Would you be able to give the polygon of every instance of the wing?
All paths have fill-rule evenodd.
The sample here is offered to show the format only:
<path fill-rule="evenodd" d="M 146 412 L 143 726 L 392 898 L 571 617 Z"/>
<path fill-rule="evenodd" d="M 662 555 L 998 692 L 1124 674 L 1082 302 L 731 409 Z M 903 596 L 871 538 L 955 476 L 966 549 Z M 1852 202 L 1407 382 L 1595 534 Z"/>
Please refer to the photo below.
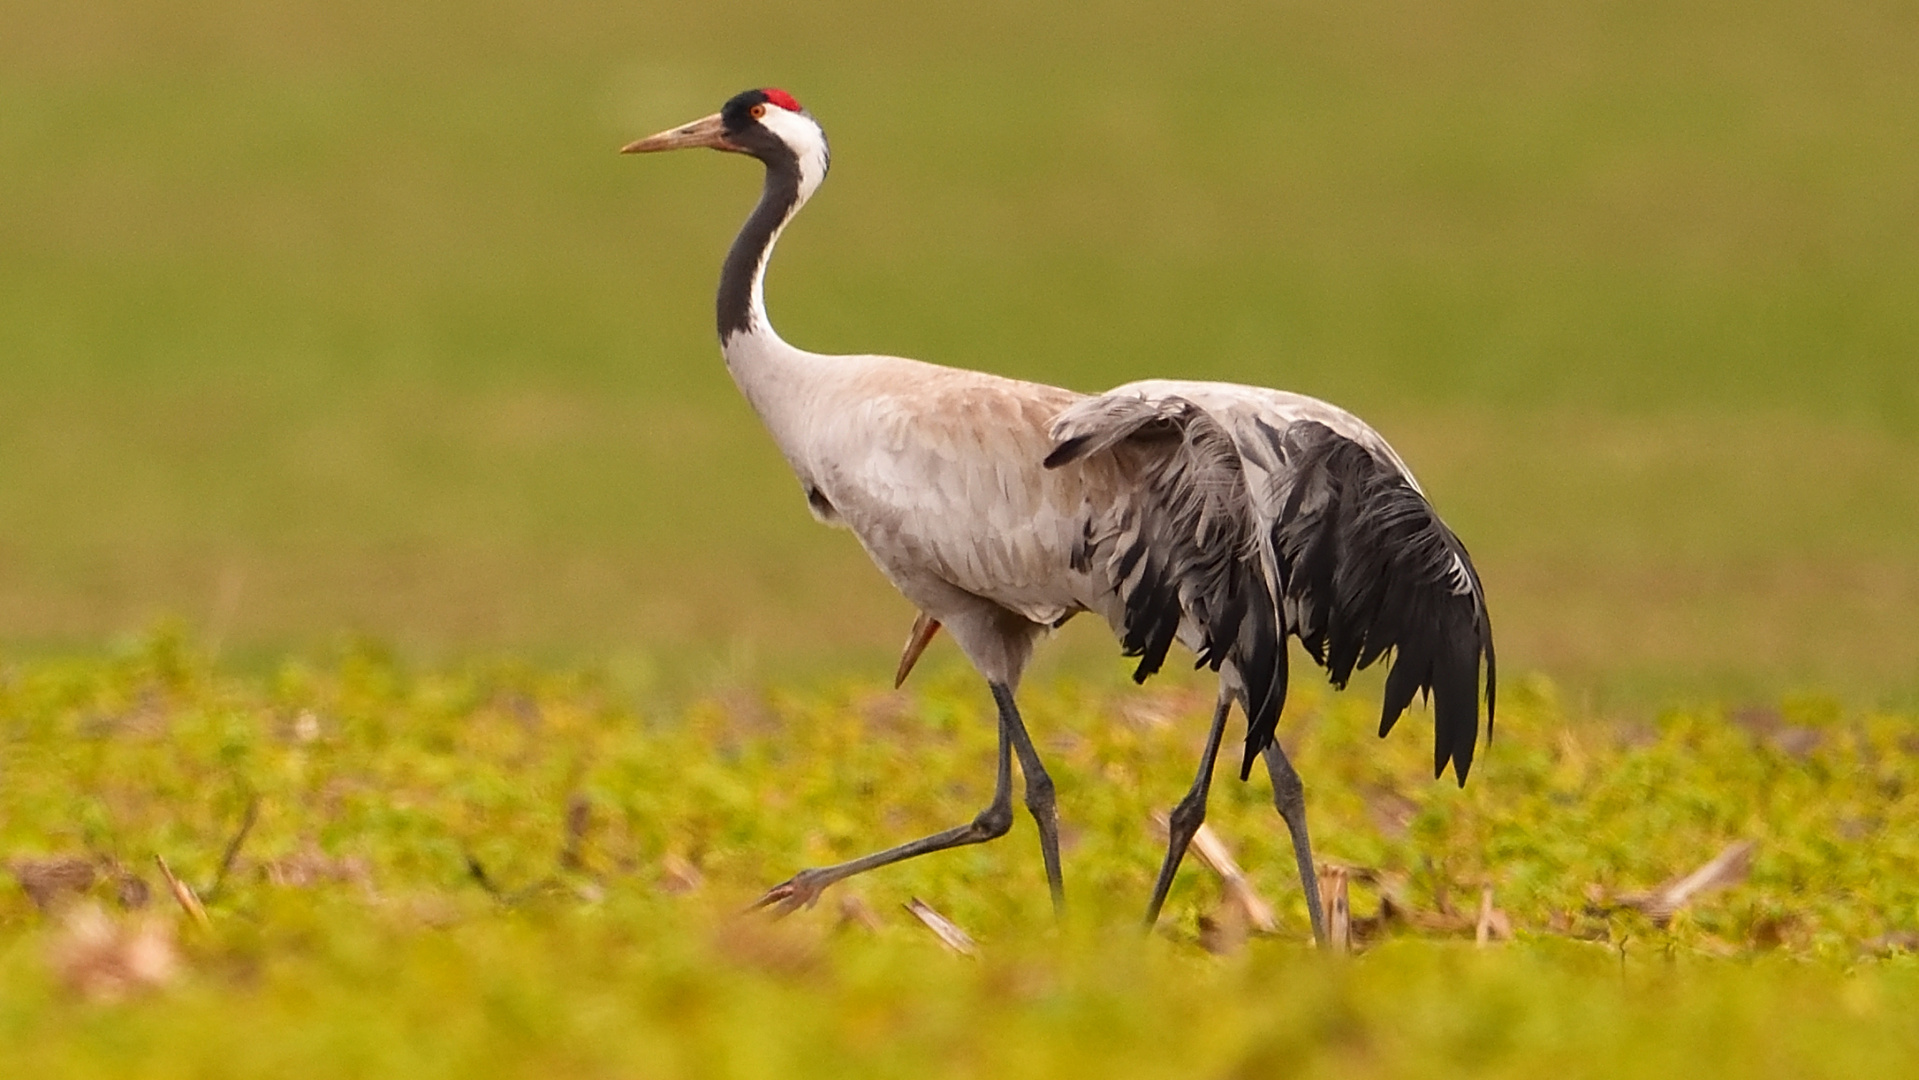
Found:
<path fill-rule="evenodd" d="M 1485 659 L 1487 732 L 1491 734 L 1496 694 L 1496 666 L 1491 627 L 1482 585 L 1468 553 L 1400 467 L 1318 420 L 1298 420 L 1282 428 L 1261 418 L 1253 425 L 1271 460 L 1268 472 L 1271 540 L 1279 566 L 1288 625 L 1337 686 L 1391 651 L 1394 655 L 1383 696 L 1380 735 L 1388 733 L 1417 693 L 1431 696 L 1435 721 L 1434 767 L 1436 777 L 1451 763 L 1462 786 L 1468 776 L 1477 740 L 1480 660 Z"/>
<path fill-rule="evenodd" d="M 1381 735 L 1388 733 L 1417 693 L 1430 694 L 1435 714 L 1435 773 L 1452 763 L 1460 783 L 1465 781 L 1476 747 L 1480 659 L 1485 659 L 1487 729 L 1490 737 L 1496 693 L 1496 669 L 1490 622 L 1482 586 L 1466 549 L 1433 511 L 1413 477 L 1383 438 L 1351 414 L 1303 395 L 1230 384 L 1154 380 L 1125 386 L 1075 406 L 1055 423 L 1056 456 L 1078 438 L 1080 455 L 1130 438 L 1118 420 L 1176 402 L 1207 417 L 1205 427 L 1223 434 L 1237 453 L 1237 474 L 1247 493 L 1258 561 L 1245 560 L 1244 539 L 1235 540 L 1243 580 L 1254 574 L 1279 602 L 1280 615 L 1265 627 L 1250 619 L 1240 627 L 1228 656 L 1240 673 L 1272 690 L 1259 706 L 1248 705 L 1248 733 L 1242 779 L 1273 736 L 1285 691 L 1285 651 L 1279 628 L 1297 635 L 1337 687 L 1388 652 L 1394 654 L 1382 705 Z"/>
<path fill-rule="evenodd" d="M 1172 642 L 1184 631 L 1202 663 L 1228 676 L 1248 716 L 1248 763 L 1271 741 L 1286 688 L 1286 659 L 1267 546 L 1239 452 L 1230 433 L 1201 407 L 1176 395 L 1151 399 L 1131 394 L 1110 394 L 1079 402 L 1053 422 L 1054 448 L 1043 464 L 1051 470 L 1094 455 L 1112 454 L 1119 472 L 1130 480 L 1108 506 L 1090 507 L 1075 562 L 1108 584 L 1122 602 L 1112 617 L 1126 655 L 1140 657 L 1134 679 L 1141 681 L 1158 671 Z"/>

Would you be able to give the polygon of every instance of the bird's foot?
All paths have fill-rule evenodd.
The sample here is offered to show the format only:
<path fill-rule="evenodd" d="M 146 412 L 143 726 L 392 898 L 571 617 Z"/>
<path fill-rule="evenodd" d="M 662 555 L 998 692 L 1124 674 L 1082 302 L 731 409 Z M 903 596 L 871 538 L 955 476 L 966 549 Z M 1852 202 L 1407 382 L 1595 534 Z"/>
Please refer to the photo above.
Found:
<path fill-rule="evenodd" d="M 781 918 L 803 908 L 811 908 L 818 900 L 822 892 L 835 880 L 817 870 L 810 869 L 800 871 L 786 881 L 770 889 L 751 906 L 750 910 L 770 909 L 774 918 Z"/>

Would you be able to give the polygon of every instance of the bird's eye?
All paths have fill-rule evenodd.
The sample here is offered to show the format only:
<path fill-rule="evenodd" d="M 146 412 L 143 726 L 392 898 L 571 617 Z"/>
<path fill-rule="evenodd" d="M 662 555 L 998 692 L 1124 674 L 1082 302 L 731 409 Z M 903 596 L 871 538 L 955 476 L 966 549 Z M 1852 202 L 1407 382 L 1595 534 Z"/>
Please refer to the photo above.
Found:
<path fill-rule="evenodd" d="M 755 104 L 750 108 L 749 113 L 751 117 L 757 120 L 763 118 L 766 113 L 766 106 L 763 104 Z"/>

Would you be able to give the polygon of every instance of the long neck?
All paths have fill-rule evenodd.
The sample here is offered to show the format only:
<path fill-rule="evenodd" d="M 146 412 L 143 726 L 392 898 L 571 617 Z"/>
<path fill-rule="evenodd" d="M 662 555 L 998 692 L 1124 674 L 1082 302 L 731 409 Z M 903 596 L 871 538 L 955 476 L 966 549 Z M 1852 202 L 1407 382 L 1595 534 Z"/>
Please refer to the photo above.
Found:
<path fill-rule="evenodd" d="M 763 297 L 763 280 L 768 259 L 782 229 L 805 201 L 799 164 L 790 153 L 765 158 L 766 178 L 760 201 L 739 232 L 724 262 L 717 297 L 717 325 L 723 348 L 730 346 L 738 335 L 765 336 L 778 340 L 766 315 Z"/>
<path fill-rule="evenodd" d="M 722 351 L 730 375 L 795 470 L 805 476 L 806 403 L 825 359 L 786 344 L 772 328 L 765 310 L 762 287 L 767 261 L 782 229 L 817 186 L 817 178 L 810 183 L 793 154 L 764 156 L 767 172 L 762 197 L 738 235 L 724 263 L 717 300 L 717 319 Z"/>

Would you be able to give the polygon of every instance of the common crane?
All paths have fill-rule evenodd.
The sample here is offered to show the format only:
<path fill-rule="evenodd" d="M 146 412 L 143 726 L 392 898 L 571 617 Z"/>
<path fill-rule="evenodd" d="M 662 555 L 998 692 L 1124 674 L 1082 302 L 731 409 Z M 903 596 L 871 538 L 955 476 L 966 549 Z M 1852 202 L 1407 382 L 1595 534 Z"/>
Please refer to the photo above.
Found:
<path fill-rule="evenodd" d="M 812 903 L 829 885 L 877 866 L 1006 834 L 1012 822 L 1012 757 L 1018 757 L 1054 903 L 1063 904 L 1055 791 L 1014 700 L 1036 641 L 1081 611 L 1104 617 L 1143 680 L 1158 670 L 1176 639 L 1219 674 L 1219 694 L 1194 784 L 1170 815 L 1170 838 L 1146 913 L 1155 923 L 1185 850 L 1204 818 L 1215 762 L 1233 703 L 1248 717 L 1240 778 L 1262 757 L 1291 838 L 1316 940 L 1326 938 L 1299 777 L 1274 736 L 1289 678 L 1286 637 L 1295 635 L 1336 686 L 1390 652 L 1379 733 L 1385 736 L 1417 694 L 1431 695 L 1436 778 L 1450 764 L 1464 785 L 1477 743 L 1482 658 L 1487 732 L 1491 736 L 1496 682 L 1492 634 L 1483 589 L 1467 551 L 1434 512 L 1405 464 L 1379 435 L 1350 413 L 1304 395 L 1224 383 L 1147 380 L 1095 395 L 891 356 L 818 354 L 788 345 L 772 328 L 762 298 L 766 264 L 780 233 L 826 177 L 830 155 L 823 130 L 789 93 L 773 88 L 740 92 L 714 114 L 624 146 L 626 154 L 703 147 L 750 155 L 766 166 L 763 194 L 725 257 L 717 296 L 717 326 L 727 369 L 798 477 L 813 515 L 851 530 L 882 572 L 921 612 L 897 674 L 902 679 L 935 631 L 944 626 L 989 686 L 999 714 L 997 772 L 992 802 L 968 823 L 850 861 L 801 871 L 759 900 L 782 914 Z"/>

